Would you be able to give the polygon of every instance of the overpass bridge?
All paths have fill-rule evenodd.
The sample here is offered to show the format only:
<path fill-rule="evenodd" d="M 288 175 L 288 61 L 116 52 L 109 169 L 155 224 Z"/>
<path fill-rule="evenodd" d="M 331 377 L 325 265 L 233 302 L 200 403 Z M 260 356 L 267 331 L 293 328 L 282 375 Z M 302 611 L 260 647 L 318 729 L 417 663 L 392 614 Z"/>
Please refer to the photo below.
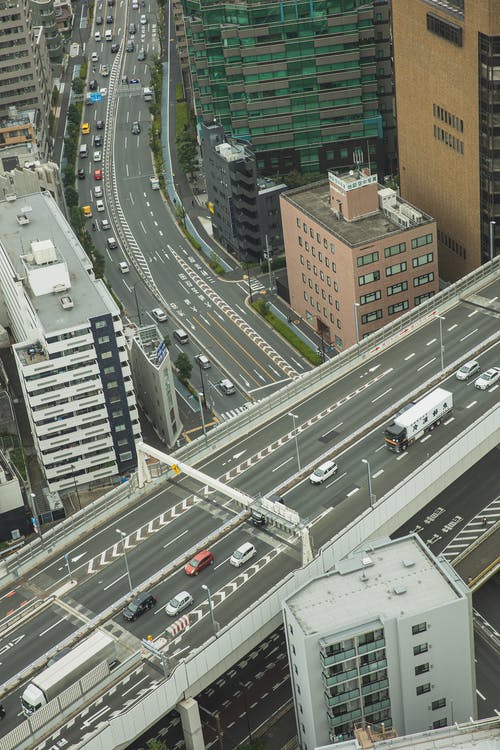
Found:
<path fill-rule="evenodd" d="M 393 532 L 446 486 L 500 441 L 500 407 L 498 403 L 483 412 L 475 422 L 435 453 L 429 454 L 427 461 L 382 497 L 377 503 L 337 532 L 308 564 L 285 577 L 281 582 L 203 645 L 177 664 L 168 678 L 164 680 L 148 695 L 98 729 L 79 746 L 92 750 L 123 747 L 171 708 L 180 705 L 193 747 L 201 747 L 196 705 L 189 700 L 278 626 L 281 618 L 281 601 L 312 575 L 319 575 L 331 569 L 335 562 L 371 538 Z M 208 446 L 202 440 L 179 451 L 177 455 L 184 462 L 200 463 L 210 453 L 235 442 L 255 425 L 291 408 L 306 392 L 321 391 L 326 383 L 355 367 L 359 360 L 369 360 L 422 326 L 435 324 L 444 311 L 456 305 L 464 294 L 483 298 L 479 291 L 486 284 L 498 280 L 500 266 L 498 262 L 493 264 L 489 274 L 480 269 L 474 280 L 470 279 L 453 294 L 448 290 L 419 316 L 411 315 L 390 326 L 384 338 L 373 337 L 360 345 L 359 351 L 349 351 L 305 377 L 300 382 L 267 399 L 264 406 L 258 405 L 232 422 L 224 424 L 209 436 Z M 54 530 L 52 541 L 53 549 L 60 548 L 82 534 L 82 528 L 69 518 L 64 528 Z M 4 575 L 11 579 L 29 569 L 33 563 L 19 554 L 16 561 L 5 562 Z M 133 490 L 138 481 L 135 477 L 129 487 L 116 489 L 114 497 L 119 507 L 135 501 Z M 5 749 L 31 747 L 34 739 L 32 734 L 23 741 L 17 733 L 17 738 L 4 737 Z M 39 729 L 39 737 L 46 736 L 49 726 Z M 490 308 L 495 315 L 496 309 L 493 303 Z"/>

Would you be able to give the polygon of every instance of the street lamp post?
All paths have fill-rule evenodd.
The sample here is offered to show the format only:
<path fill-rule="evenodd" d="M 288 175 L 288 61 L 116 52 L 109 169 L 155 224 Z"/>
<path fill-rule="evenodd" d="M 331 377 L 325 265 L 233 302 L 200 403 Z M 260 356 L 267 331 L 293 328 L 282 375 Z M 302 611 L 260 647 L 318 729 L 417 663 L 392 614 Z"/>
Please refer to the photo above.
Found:
<path fill-rule="evenodd" d="M 213 603 L 210 590 L 206 585 L 202 584 L 202 588 L 206 591 L 209 605 L 211 620 L 214 636 L 217 637 L 217 629 L 215 620 L 214 613 Z"/>
<path fill-rule="evenodd" d="M 69 561 L 69 556 L 66 552 L 64 555 L 64 558 L 67 568 L 70 581 L 70 583 L 73 583 L 73 579 Z"/>
<path fill-rule="evenodd" d="M 367 468 L 368 477 L 368 481 L 369 497 L 370 507 L 373 508 L 372 482 L 371 479 L 371 469 L 370 462 L 364 458 L 363 457 L 362 462 L 366 464 Z"/>
<path fill-rule="evenodd" d="M 197 395 L 200 409 L 200 410 L 202 426 L 203 433 L 205 438 L 205 443 L 207 446 L 207 441 L 208 439 L 206 429 L 205 421 L 204 417 L 203 406 L 200 393 L 199 391 Z"/>
<path fill-rule="evenodd" d="M 298 419 L 298 416 L 290 412 L 289 411 L 288 416 L 292 418 L 295 443 L 297 460 L 298 469 L 300 472 L 301 468 L 298 440 L 298 435 L 296 427 L 296 419 Z"/>
<path fill-rule="evenodd" d="M 268 242 L 268 237 L 267 233 L 265 237 L 266 243 L 266 257 L 268 265 L 269 285 L 269 292 L 273 291 L 272 290 L 272 284 L 271 263 L 271 254 Z"/>
<path fill-rule="evenodd" d="M 116 529 L 116 531 L 121 537 L 122 541 L 122 545 L 123 551 L 126 570 L 129 586 L 130 591 L 132 592 L 132 585 L 130 573 L 126 551 L 125 545 L 125 541 L 127 536 L 125 532 L 121 531 L 120 529 Z"/>
<path fill-rule="evenodd" d="M 494 255 L 494 237 L 496 221 L 492 220 L 489 224 L 489 229 L 490 229 L 489 233 L 490 247 L 490 261 L 493 261 Z"/>
<path fill-rule="evenodd" d="M 79 509 L 81 509 L 81 501 L 76 481 L 75 472 L 75 466 L 71 465 L 72 472 L 73 472 L 72 476 L 75 490 L 78 502 Z"/>
<path fill-rule="evenodd" d="M 201 383 L 203 395 L 203 400 L 205 408 L 209 409 L 208 408 L 207 402 L 207 398 L 205 388 L 203 373 L 203 369 L 199 360 L 197 360 L 198 365 L 199 367 Z"/>
<path fill-rule="evenodd" d="M 442 370 L 444 370 L 444 347 L 443 342 L 442 321 L 446 319 L 444 317 L 439 315 L 438 317 L 439 321 L 440 344 L 441 371 Z"/>
<path fill-rule="evenodd" d="M 32 512 L 33 514 L 33 519 L 34 531 L 39 535 L 42 546 L 44 546 L 43 533 L 42 535 L 41 523 L 39 519 L 39 516 L 35 500 L 36 496 L 34 492 L 30 492 Z"/>
<path fill-rule="evenodd" d="M 355 326 L 356 340 L 358 356 L 359 356 L 360 352 L 359 330 L 358 317 L 358 309 L 360 305 L 358 302 L 354 302 L 354 310 Z"/>
<path fill-rule="evenodd" d="M 138 320 L 140 327 L 142 324 L 141 315 L 138 300 L 136 288 L 137 284 L 134 284 L 133 287 L 134 296 L 136 307 Z"/>

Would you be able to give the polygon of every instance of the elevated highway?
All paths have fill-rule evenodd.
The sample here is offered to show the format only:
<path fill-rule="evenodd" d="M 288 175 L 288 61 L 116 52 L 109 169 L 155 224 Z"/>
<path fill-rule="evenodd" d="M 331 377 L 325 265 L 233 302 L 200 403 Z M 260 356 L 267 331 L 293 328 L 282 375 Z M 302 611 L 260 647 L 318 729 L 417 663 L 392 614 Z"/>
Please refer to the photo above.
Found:
<path fill-rule="evenodd" d="M 412 382 L 416 396 L 450 373 L 473 350 L 479 351 L 486 366 L 498 361 L 498 314 L 497 307 L 498 263 L 489 277 L 482 268 L 479 278 L 469 279 L 453 296 L 449 291 L 418 315 L 402 319 L 382 335 L 361 343 L 359 351 L 350 351 L 267 400 L 210 435 L 207 446 L 201 441 L 179 452 L 180 460 L 203 466 L 203 470 L 230 482 L 246 487 L 247 494 L 268 493 L 281 486 L 286 490 L 286 504 L 307 517 L 318 555 L 303 569 L 283 554 L 274 559 L 283 562 L 267 580 L 268 590 L 255 585 L 251 599 L 216 607 L 221 627 L 216 638 L 198 620 L 178 642 L 191 649 L 188 657 L 173 660 L 170 678 L 160 681 L 149 694 L 109 720 L 84 741 L 84 748 L 109 748 L 123 746 L 182 698 L 195 695 L 276 627 L 281 617 L 281 601 L 308 577 L 328 571 L 336 561 L 369 538 L 390 533 L 500 441 L 500 411 L 497 392 L 475 394 L 474 389 L 451 379 L 445 386 L 456 390 L 454 420 L 435 431 L 430 441 L 410 449 L 403 462 L 379 450 L 381 444 L 380 425 L 410 393 Z M 318 441 L 324 452 L 339 455 L 347 474 L 329 493 L 327 502 L 302 481 L 304 470 L 289 477 L 295 437 L 300 437 L 302 467 L 319 462 Z M 75 519 L 70 519 L 47 538 L 55 554 L 82 537 L 86 529 Z M 376 456 L 384 473 L 379 476 L 374 508 L 369 506 L 366 490 L 366 469 L 361 463 L 362 456 Z M 137 502 L 132 485 L 119 489 L 101 504 L 103 518 Z M 32 567 L 36 547 L 4 565 L 4 575 L 11 581 Z M 444 349 L 445 371 L 441 371 L 438 321 L 437 314 L 446 318 Z M 266 469 L 266 459 L 286 449 L 288 457 L 274 469 Z M 4 737 L 5 748 L 33 746 L 22 742 L 18 731 L 16 738 Z M 296 429 L 289 430 L 291 408 L 301 416 Z M 95 522 L 96 508 L 79 516 L 88 525 Z M 40 727 L 36 734 L 40 739 L 50 732 L 51 724 Z M 460 299 L 475 294 L 474 305 Z M 247 460 L 246 443 L 254 445 Z M 480 314 L 479 327 L 473 320 Z M 202 613 L 207 623 L 208 609 Z M 242 449 L 246 459 L 239 460 Z"/>

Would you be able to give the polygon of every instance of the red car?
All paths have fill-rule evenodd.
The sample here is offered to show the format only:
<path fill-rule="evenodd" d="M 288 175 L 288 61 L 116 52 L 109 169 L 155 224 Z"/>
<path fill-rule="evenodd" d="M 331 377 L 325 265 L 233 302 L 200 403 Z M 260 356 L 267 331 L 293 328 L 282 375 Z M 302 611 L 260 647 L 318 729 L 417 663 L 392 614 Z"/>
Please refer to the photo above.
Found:
<path fill-rule="evenodd" d="M 102 169 L 95 169 L 94 172 L 94 179 L 97 181 L 99 181 L 103 179 L 103 174 Z"/>
<path fill-rule="evenodd" d="M 199 572 L 210 565 L 214 562 L 214 557 L 212 553 L 208 550 L 202 550 L 195 555 L 185 566 L 185 571 L 187 575 L 198 575 Z"/>

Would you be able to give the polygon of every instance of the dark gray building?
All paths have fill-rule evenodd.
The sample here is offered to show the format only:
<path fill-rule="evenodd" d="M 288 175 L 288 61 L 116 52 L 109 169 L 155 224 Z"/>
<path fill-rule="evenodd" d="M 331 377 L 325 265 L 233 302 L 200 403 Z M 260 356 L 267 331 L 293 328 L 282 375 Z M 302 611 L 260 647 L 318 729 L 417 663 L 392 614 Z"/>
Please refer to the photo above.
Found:
<path fill-rule="evenodd" d="M 241 260 L 254 260 L 264 258 L 268 247 L 271 254 L 282 250 L 283 244 L 279 197 L 286 188 L 286 184 L 276 184 L 271 178 L 258 178 L 255 155 L 248 147 L 237 143 L 225 142 L 223 129 L 221 125 L 214 123 L 209 125 L 203 125 L 202 149 L 209 207 L 212 217 L 214 238 Z"/>

